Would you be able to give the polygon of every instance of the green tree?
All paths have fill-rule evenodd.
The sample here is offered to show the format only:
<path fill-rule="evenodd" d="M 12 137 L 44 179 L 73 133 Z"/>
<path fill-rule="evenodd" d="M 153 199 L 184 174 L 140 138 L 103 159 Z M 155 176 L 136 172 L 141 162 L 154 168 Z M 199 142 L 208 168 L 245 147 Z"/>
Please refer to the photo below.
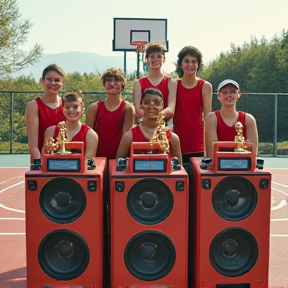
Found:
<path fill-rule="evenodd" d="M 18 71 L 26 67 L 30 64 L 33 64 L 37 62 L 42 53 L 43 49 L 40 44 L 35 44 L 33 48 L 28 52 L 21 51 L 19 47 L 27 42 L 27 36 L 30 29 L 32 25 L 29 20 L 22 20 L 18 9 L 16 0 L 2 0 L 0 3 L 0 74 L 2 78 L 3 78 L 14 72 Z"/>

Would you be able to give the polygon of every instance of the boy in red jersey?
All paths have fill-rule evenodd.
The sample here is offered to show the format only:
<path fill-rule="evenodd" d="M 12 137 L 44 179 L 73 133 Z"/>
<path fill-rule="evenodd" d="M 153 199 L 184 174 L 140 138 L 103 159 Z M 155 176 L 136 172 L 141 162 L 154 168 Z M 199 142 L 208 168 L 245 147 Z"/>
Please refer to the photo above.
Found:
<path fill-rule="evenodd" d="M 80 120 L 84 112 L 84 107 L 83 96 L 80 91 L 74 91 L 72 92 L 66 92 L 63 98 L 63 104 L 64 102 L 63 111 L 64 115 L 66 119 L 66 136 L 68 141 L 80 141 L 84 142 L 85 157 L 88 158 L 95 157 L 97 151 L 98 143 L 98 136 L 95 131 L 91 129 L 88 125 L 82 124 Z M 45 139 L 53 137 L 54 141 L 56 142 L 59 131 L 59 127 L 55 125 L 48 128 L 45 133 Z"/>
<path fill-rule="evenodd" d="M 123 133 L 131 128 L 134 122 L 134 107 L 127 101 L 121 98 L 121 92 L 125 89 L 126 83 L 126 77 L 124 73 L 121 69 L 110 68 L 104 72 L 101 78 L 103 85 L 106 89 L 107 95 L 106 99 L 92 104 L 88 108 L 85 123 L 90 127 L 95 130 L 99 137 L 99 143 L 96 157 L 107 157 L 109 160 L 114 158 Z"/>
<path fill-rule="evenodd" d="M 243 126 L 243 134 L 245 141 L 249 141 L 255 144 L 257 150 L 258 144 L 258 134 L 256 122 L 255 118 L 250 114 L 240 111 L 236 111 L 236 104 L 238 100 L 241 96 L 239 85 L 236 81 L 230 79 L 226 79 L 219 84 L 218 91 L 218 99 L 221 103 L 221 109 L 209 113 L 209 114 L 205 121 L 205 139 L 206 157 L 212 158 L 213 152 L 213 142 L 220 141 L 234 141 L 236 134 L 235 125 L 237 122 L 241 122 Z"/>
<path fill-rule="evenodd" d="M 31 160 L 34 165 L 31 166 L 32 169 L 39 169 L 41 162 L 40 158 L 44 140 L 44 134 L 47 128 L 60 122 L 65 120 L 65 117 L 63 113 L 63 104 L 61 98 L 58 94 L 59 90 L 62 89 L 65 72 L 58 66 L 54 64 L 48 66 L 44 69 L 42 74 L 41 83 L 45 90 L 43 95 L 36 98 L 28 103 L 26 107 L 25 115 L 26 127 L 28 139 L 28 144 Z"/>
<path fill-rule="evenodd" d="M 211 110 L 212 102 L 212 85 L 208 82 L 200 78 L 196 75 L 202 64 L 202 54 L 198 49 L 192 46 L 186 46 L 180 50 L 179 54 L 178 54 L 177 67 L 176 71 L 181 79 L 177 79 L 177 95 L 175 113 L 173 120 L 173 131 L 178 135 L 180 140 L 183 160 L 183 163 L 190 163 L 190 157 L 204 157 L 204 142 L 203 115 L 205 119 Z"/>
<path fill-rule="evenodd" d="M 140 102 L 140 108 L 143 110 L 144 116 L 142 123 L 132 128 L 124 134 L 122 138 L 116 154 L 116 158 L 124 158 L 130 156 L 130 147 L 132 142 L 149 142 L 153 135 L 159 124 L 159 113 L 162 113 L 163 108 L 164 104 L 162 92 L 158 90 L 153 88 L 147 88 L 142 95 Z M 182 160 L 180 144 L 178 136 L 169 129 L 166 129 L 166 136 L 170 143 L 170 153 L 171 157 L 177 157 L 182 165 Z"/>
<path fill-rule="evenodd" d="M 175 107 L 177 85 L 176 81 L 171 79 L 167 76 L 162 73 L 161 68 L 165 61 L 165 47 L 159 43 L 149 43 L 146 48 L 146 52 L 145 56 L 150 70 L 148 75 L 139 79 L 134 82 L 133 91 L 133 101 L 135 108 L 136 112 L 136 116 L 141 119 L 144 115 L 144 111 L 140 108 L 140 101 L 142 93 L 148 88 L 154 88 L 160 90 L 163 96 L 164 104 L 164 109 L 162 112 L 164 115 L 166 121 L 173 117 L 174 111 L 171 107 Z"/>

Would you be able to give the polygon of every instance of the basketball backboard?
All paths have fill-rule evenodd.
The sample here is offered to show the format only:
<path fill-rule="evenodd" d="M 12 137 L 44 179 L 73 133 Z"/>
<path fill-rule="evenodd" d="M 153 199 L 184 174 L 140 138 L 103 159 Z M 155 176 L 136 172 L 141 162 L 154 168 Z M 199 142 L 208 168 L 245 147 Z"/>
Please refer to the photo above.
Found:
<path fill-rule="evenodd" d="M 167 37 L 167 19 L 140 18 L 114 18 L 114 33 L 112 42 L 112 46 L 113 51 L 135 51 L 136 47 L 130 43 L 137 41 L 154 42 L 158 42 L 162 44 L 166 47 L 166 52 L 169 49 Z"/>

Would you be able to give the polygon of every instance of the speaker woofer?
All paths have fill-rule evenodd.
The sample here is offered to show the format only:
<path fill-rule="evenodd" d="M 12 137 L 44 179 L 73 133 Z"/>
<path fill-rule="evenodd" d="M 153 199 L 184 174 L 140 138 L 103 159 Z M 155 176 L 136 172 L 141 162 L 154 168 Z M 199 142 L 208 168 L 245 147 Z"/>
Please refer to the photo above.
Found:
<path fill-rule="evenodd" d="M 56 178 L 46 183 L 46 184 L 41 191 L 39 199 L 39 204 L 42 211 L 45 216 L 53 222 L 62 224 L 67 223 L 73 222 L 81 216 L 85 210 L 86 206 L 86 196 L 84 191 L 80 184 L 74 180 L 67 178 L 61 177 L 63 178 Z"/>
<path fill-rule="evenodd" d="M 248 217 L 254 210 L 257 204 L 257 191 L 253 184 L 245 178 L 241 177 L 233 176 L 229 176 L 220 181 L 215 188 L 212 195 L 212 201 L 213 207 L 217 214 L 224 219 L 232 221 L 239 221 L 244 219 Z"/>
<path fill-rule="evenodd" d="M 258 256 L 258 245 L 256 240 L 254 236 L 248 231 L 244 229 L 236 227 L 232 227 L 222 231 L 216 235 L 210 245 L 210 249 L 209 251 L 211 264 L 217 272 L 225 276 L 231 277 L 235 277 L 240 276 L 248 272 L 255 264 L 257 260 Z"/>
<path fill-rule="evenodd" d="M 173 208 L 174 202 L 173 195 L 169 187 L 163 182 L 159 180 L 151 178 L 146 178 L 139 181 L 132 186 L 129 191 L 127 197 L 127 208 L 131 216 L 137 221 L 143 224 L 150 225 L 156 224 L 161 222 L 167 218 L 171 212 Z"/>
<path fill-rule="evenodd" d="M 41 267 L 44 272 L 49 276 L 55 279 L 67 281 L 76 278 L 82 274 L 86 269 L 89 263 L 90 257 L 90 253 L 89 248 L 84 238 L 78 234 L 73 231 L 64 229 L 59 229 L 52 232 L 46 235 L 42 240 L 39 246 L 38 253 L 38 260 Z"/>
<path fill-rule="evenodd" d="M 170 272 L 174 265 L 176 257 L 176 253 L 175 248 L 172 242 L 168 236 L 160 232 L 156 231 L 144 231 L 137 234 L 130 239 L 125 248 L 124 257 L 125 263 L 128 270 L 133 276 L 141 280 L 147 281 L 151 281 L 160 279 L 167 275 Z"/>

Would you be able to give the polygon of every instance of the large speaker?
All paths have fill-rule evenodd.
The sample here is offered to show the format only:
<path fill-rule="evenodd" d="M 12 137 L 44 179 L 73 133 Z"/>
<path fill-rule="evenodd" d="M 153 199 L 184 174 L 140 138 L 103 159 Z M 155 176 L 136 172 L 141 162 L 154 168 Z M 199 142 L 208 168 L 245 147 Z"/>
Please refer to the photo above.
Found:
<path fill-rule="evenodd" d="M 104 230 L 103 191 L 103 177 L 106 166 L 106 158 L 94 158 L 96 169 L 90 170 L 80 168 L 87 162 L 77 154 L 69 155 L 52 155 L 42 157 L 43 171 L 26 171 L 25 178 L 26 220 L 27 279 L 27 287 L 103 287 L 103 246 Z"/>
<path fill-rule="evenodd" d="M 219 143 L 214 145 L 215 152 L 212 165 L 208 168 L 200 158 L 191 158 L 193 178 L 193 184 L 190 194 L 194 195 L 195 209 L 195 215 L 190 220 L 190 236 L 189 241 L 195 241 L 194 249 L 189 250 L 189 277 L 192 287 L 201 288 L 206 287 L 253 288 L 268 287 L 269 245 L 270 220 L 271 174 L 255 168 L 256 158 L 255 153 L 244 152 L 238 153 L 221 151 L 226 147 L 231 148 L 234 144 Z"/>
<path fill-rule="evenodd" d="M 111 287 L 187 287 L 188 257 L 188 203 L 189 199 L 188 190 L 188 176 L 185 170 L 177 163 L 177 159 L 172 159 L 166 154 L 160 155 L 132 154 L 129 160 L 123 159 L 109 161 L 110 176 L 111 250 Z M 133 143 L 131 150 L 143 150 L 143 146 L 149 144 L 148 150 L 151 149 L 150 143 Z M 127 166 L 123 169 L 123 162 L 127 161 Z"/>

